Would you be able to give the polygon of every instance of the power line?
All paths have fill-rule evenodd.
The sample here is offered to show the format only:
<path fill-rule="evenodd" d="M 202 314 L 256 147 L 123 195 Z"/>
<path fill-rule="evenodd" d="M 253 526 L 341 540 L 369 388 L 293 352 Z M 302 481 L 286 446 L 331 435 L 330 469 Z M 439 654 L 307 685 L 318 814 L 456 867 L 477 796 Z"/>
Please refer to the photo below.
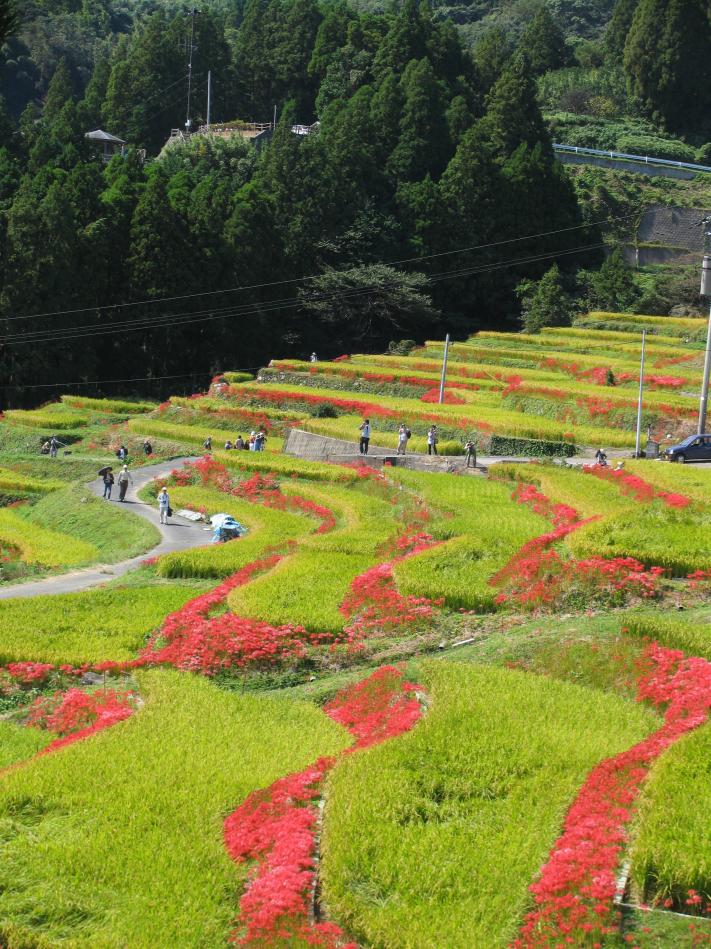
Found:
<path fill-rule="evenodd" d="M 26 389 L 49 388 L 59 388 L 79 386 L 95 386 L 119 383 L 135 382 L 158 381 L 171 379 L 190 378 L 201 375 L 212 376 L 213 371 L 206 370 L 185 374 L 137 377 L 107 380 L 97 380 L 69 382 L 59 382 L 39 384 L 33 384 L 13 386 L 4 384 L 0 385 L 0 389 L 9 389 L 15 391 L 21 391 Z M 246 372 L 257 372 L 262 366 L 245 369 L 234 369 L 229 371 Z"/>
<path fill-rule="evenodd" d="M 159 328 L 167 324 L 172 327 L 194 323 L 202 323 L 237 316 L 246 316 L 302 307 L 303 301 L 290 297 L 264 304 L 247 304 L 237 307 L 228 307 L 218 311 L 206 310 L 198 314 L 164 314 L 127 321 L 122 324 L 104 327 L 81 326 L 52 331 L 36 331 L 31 334 L 17 334 L 13 336 L 0 337 L 0 344 L 10 346 L 17 344 L 56 342 Z M 551 259 L 601 248 L 605 245 L 601 242 L 572 249 L 568 249 L 475 267 L 462 268 L 428 278 L 428 282 L 433 283 L 446 279 L 469 276 Z M 321 295 L 319 299 L 323 302 L 332 302 L 372 292 L 397 288 L 401 282 L 355 288 Z"/>
<path fill-rule="evenodd" d="M 209 296 L 273 287 L 318 279 L 323 274 L 316 274 L 263 283 L 226 288 L 167 297 L 162 297 L 112 304 L 99 304 L 95 306 L 6 317 L 4 321 L 10 321 L 43 318 L 106 310 L 114 310 L 132 307 L 166 303 Z M 637 214 L 630 214 L 576 225 L 545 232 L 506 239 L 501 241 L 444 251 L 428 255 L 378 262 L 388 266 L 425 261 L 458 254 L 478 251 L 507 245 L 518 242 L 537 239 L 618 221 L 622 221 L 634 218 Z"/>

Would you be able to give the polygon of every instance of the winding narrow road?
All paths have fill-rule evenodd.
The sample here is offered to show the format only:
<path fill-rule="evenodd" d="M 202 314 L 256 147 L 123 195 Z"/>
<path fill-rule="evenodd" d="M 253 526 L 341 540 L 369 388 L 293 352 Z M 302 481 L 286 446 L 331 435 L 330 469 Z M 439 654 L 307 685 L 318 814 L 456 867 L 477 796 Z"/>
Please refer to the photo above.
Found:
<path fill-rule="evenodd" d="M 101 585 L 137 567 L 147 558 L 206 545 L 210 539 L 202 524 L 172 520 L 168 525 L 161 525 L 157 505 L 143 502 L 138 497 L 138 491 L 151 481 L 165 476 L 191 458 L 184 457 L 165 462 L 143 467 L 131 472 L 133 481 L 128 490 L 125 502 L 121 506 L 153 523 L 161 533 L 161 541 L 157 546 L 138 556 L 113 564 L 96 566 L 34 581 L 0 587 L 0 600 L 41 595 L 77 592 Z M 88 489 L 100 499 L 103 494 L 103 484 L 100 478 L 88 484 Z M 107 503 L 117 503 L 118 487 L 114 486 L 112 501 Z"/>

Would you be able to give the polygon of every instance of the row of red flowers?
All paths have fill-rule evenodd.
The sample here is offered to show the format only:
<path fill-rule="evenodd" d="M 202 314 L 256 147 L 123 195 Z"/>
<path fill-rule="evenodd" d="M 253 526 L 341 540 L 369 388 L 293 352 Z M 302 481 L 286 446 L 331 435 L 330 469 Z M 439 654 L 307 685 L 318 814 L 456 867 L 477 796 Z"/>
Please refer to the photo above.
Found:
<path fill-rule="evenodd" d="M 517 949 L 548 949 L 553 945 L 600 946 L 605 935 L 614 931 L 613 904 L 616 888 L 615 874 L 627 836 L 626 826 L 631 819 L 633 803 L 653 761 L 681 736 L 706 722 L 711 708 L 711 663 L 699 658 L 687 658 L 681 653 L 650 643 L 645 652 L 645 667 L 638 685 L 638 698 L 666 708 L 663 727 L 627 751 L 604 761 L 591 772 L 566 817 L 562 834 L 556 842 L 538 880 L 530 888 L 537 906 L 526 918 L 513 947 Z M 690 893 L 687 905 L 696 907 L 698 894 Z"/>
<path fill-rule="evenodd" d="M 660 580 L 664 573 L 663 568 L 653 567 L 647 570 L 642 563 L 631 557 L 606 558 L 593 557 L 577 561 L 561 557 L 552 547 L 571 533 L 597 518 L 581 519 L 577 511 L 568 505 L 554 504 L 532 484 L 517 483 L 512 497 L 519 503 L 525 504 L 554 523 L 554 530 L 534 538 L 524 544 L 509 562 L 489 580 L 490 585 L 505 588 L 494 599 L 498 605 L 512 604 L 526 608 L 550 607 L 568 600 L 591 602 L 600 601 L 610 604 L 621 604 L 630 594 L 649 599 L 658 594 Z"/>
<path fill-rule="evenodd" d="M 263 388 L 245 390 L 237 389 L 231 395 L 235 400 L 247 402 L 251 400 L 276 405 L 299 403 L 316 406 L 321 404 L 328 403 L 345 413 L 360 415 L 366 417 L 395 419 L 402 420 L 403 410 L 392 409 L 379 405 L 375 396 L 372 401 L 339 398 L 304 391 L 292 392 L 275 387 L 273 389 Z M 491 425 L 480 420 L 471 418 L 457 419 L 447 419 L 447 425 L 464 429 L 475 428 L 484 431 L 491 431 Z M 432 413 L 407 411 L 417 420 L 438 423 L 442 422 L 441 416 Z"/>
<path fill-rule="evenodd" d="M 171 478 L 176 485 L 183 486 L 198 483 L 202 486 L 215 488 L 225 493 L 273 508 L 301 513 L 314 517 L 321 522 L 315 533 L 326 533 L 336 526 L 335 514 L 328 508 L 298 495 L 283 495 L 274 475 L 257 473 L 245 480 L 233 480 L 226 466 L 209 454 L 171 472 Z"/>
<path fill-rule="evenodd" d="M 640 502 L 650 502 L 656 499 L 662 500 L 667 506 L 675 508 L 686 508 L 692 503 L 691 498 L 678 493 L 665 491 L 657 488 L 636 475 L 627 473 L 622 469 L 613 469 L 608 466 L 595 465 L 583 465 L 583 471 L 600 479 L 616 483 L 623 494 L 632 496 L 636 500 Z"/>
<path fill-rule="evenodd" d="M 268 945 L 278 939 L 299 941 L 316 946 L 347 949 L 355 949 L 355 943 L 346 943 L 343 931 L 333 923 L 316 922 L 311 916 L 311 896 L 314 890 L 316 867 L 316 842 L 324 777 L 336 762 L 336 758 L 322 758 L 300 772 L 278 780 L 267 789 L 253 793 L 224 821 L 224 839 L 227 852 L 237 862 L 254 861 L 249 884 L 240 902 L 239 930 L 232 939 L 242 945 Z M 418 687 L 406 682 L 401 671 L 394 667 L 384 666 L 360 683 L 344 690 L 324 707 L 326 714 L 349 730 L 356 740 L 348 752 L 368 747 L 411 730 L 421 716 L 421 706 L 416 695 Z"/>

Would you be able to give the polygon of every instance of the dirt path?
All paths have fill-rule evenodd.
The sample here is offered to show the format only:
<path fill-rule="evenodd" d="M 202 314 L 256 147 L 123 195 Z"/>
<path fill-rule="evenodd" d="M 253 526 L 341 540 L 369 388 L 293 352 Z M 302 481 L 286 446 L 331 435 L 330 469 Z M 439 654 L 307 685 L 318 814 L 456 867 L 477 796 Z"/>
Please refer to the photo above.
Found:
<path fill-rule="evenodd" d="M 35 581 L 0 587 L 0 599 L 75 592 L 101 585 L 134 569 L 147 558 L 192 548 L 209 543 L 211 535 L 204 530 L 204 525 L 174 519 L 167 525 L 160 525 L 157 505 L 140 501 L 137 496 L 139 490 L 151 481 L 167 475 L 190 458 L 178 458 L 167 462 L 143 467 L 132 472 L 133 484 L 129 486 L 125 502 L 119 506 L 153 523 L 159 531 L 162 539 L 156 547 L 136 557 L 110 565 L 99 565 Z M 103 494 L 103 482 L 98 478 L 87 486 L 100 499 Z M 114 485 L 111 503 L 118 505 L 118 486 Z M 115 474 L 120 469 L 117 464 Z"/>

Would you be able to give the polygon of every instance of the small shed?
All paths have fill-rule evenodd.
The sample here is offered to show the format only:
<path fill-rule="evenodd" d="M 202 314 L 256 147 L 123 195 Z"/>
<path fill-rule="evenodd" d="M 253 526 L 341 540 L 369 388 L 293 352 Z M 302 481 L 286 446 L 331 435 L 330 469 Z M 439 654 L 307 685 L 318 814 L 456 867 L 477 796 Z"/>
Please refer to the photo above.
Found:
<path fill-rule="evenodd" d="M 122 154 L 127 143 L 123 140 L 100 129 L 85 133 L 85 138 L 95 143 L 101 150 L 102 162 L 107 163 L 112 159 L 115 154 Z"/>

